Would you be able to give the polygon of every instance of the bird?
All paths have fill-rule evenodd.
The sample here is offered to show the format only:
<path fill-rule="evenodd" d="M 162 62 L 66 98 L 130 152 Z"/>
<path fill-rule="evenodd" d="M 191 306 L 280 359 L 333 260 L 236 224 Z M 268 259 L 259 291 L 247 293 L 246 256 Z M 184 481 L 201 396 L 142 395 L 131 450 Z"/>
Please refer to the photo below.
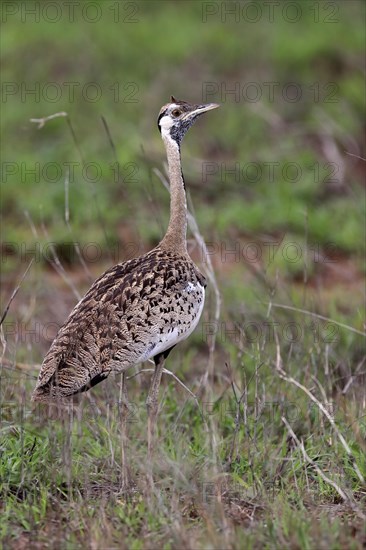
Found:
<path fill-rule="evenodd" d="M 74 308 L 66 321 L 61 327 L 44 358 L 32 396 L 32 401 L 47 403 L 63 403 L 78 394 L 87 391 L 104 380 L 112 373 L 120 373 L 123 399 L 127 408 L 126 370 L 152 358 L 155 365 L 146 401 L 148 420 L 148 451 L 152 450 L 158 406 L 158 393 L 165 362 L 172 349 L 191 334 L 198 324 L 204 305 L 206 279 L 189 256 L 187 248 L 187 212 L 186 193 L 181 164 L 181 143 L 187 131 L 202 114 L 220 106 L 216 103 L 194 104 L 171 97 L 171 101 L 161 108 L 157 122 L 167 155 L 170 190 L 170 216 L 166 233 L 157 246 L 145 254 L 113 266 L 100 276 Z"/>

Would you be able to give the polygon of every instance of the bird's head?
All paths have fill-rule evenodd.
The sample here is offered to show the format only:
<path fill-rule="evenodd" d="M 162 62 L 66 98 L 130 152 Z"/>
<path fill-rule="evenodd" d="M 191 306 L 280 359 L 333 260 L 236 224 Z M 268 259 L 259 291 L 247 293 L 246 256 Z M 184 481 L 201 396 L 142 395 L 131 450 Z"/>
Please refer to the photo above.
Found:
<path fill-rule="evenodd" d="M 172 95 L 171 102 L 163 106 L 160 111 L 157 123 L 163 138 L 167 138 L 176 142 L 179 147 L 185 134 L 190 127 L 197 119 L 201 115 L 207 111 L 217 108 L 219 105 L 214 103 L 204 104 L 194 104 L 194 105 L 184 101 L 175 99 Z"/>

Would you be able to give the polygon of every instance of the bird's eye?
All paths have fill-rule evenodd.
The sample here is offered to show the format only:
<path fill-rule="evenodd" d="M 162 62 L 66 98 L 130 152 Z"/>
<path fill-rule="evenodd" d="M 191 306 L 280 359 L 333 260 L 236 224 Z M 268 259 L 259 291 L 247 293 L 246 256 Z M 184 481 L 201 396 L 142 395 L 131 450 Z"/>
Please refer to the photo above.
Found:
<path fill-rule="evenodd" d="M 181 115 L 181 111 L 178 109 L 176 109 L 172 111 L 172 115 L 176 117 L 180 116 Z"/>

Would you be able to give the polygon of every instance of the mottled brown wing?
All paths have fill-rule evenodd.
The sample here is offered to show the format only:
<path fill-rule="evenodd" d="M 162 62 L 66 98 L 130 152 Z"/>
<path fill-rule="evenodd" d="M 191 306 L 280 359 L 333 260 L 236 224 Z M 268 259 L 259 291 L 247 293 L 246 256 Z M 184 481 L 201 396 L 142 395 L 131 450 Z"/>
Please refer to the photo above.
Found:
<path fill-rule="evenodd" d="M 64 398 L 89 388 L 108 376 L 109 372 L 107 366 L 116 350 L 116 346 L 120 347 L 129 343 L 130 337 L 128 333 L 124 333 L 121 321 L 121 313 L 124 309 L 124 297 L 129 288 L 134 282 L 139 271 L 138 267 L 142 260 L 138 258 L 115 266 L 106 272 L 96 280 L 87 293 L 75 307 L 57 335 L 44 359 L 36 386 L 33 395 L 33 400 L 47 401 L 53 398 Z"/>
<path fill-rule="evenodd" d="M 113 267 L 97 279 L 85 296 L 76 306 L 53 342 L 44 360 L 32 400 L 48 401 L 54 398 L 62 399 L 88 389 L 108 376 L 111 371 L 120 372 L 154 355 L 154 350 L 163 350 L 165 345 L 170 347 L 190 333 L 190 328 L 198 321 L 203 299 L 198 290 L 192 291 L 199 283 L 204 285 L 204 279 L 189 258 L 175 255 L 157 248 L 141 257 Z"/>

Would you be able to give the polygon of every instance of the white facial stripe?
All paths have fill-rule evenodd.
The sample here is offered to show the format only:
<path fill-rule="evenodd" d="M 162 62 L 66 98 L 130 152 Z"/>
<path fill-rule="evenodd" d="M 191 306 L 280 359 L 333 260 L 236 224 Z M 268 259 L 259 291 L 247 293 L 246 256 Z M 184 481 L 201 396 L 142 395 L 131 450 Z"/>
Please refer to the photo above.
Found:
<path fill-rule="evenodd" d="M 160 119 L 159 123 L 162 130 L 165 129 L 167 129 L 166 130 L 171 128 L 173 124 L 173 120 L 169 115 L 165 115 Z"/>
<path fill-rule="evenodd" d="M 173 125 L 174 125 L 174 120 L 168 115 L 166 115 L 161 118 L 159 122 L 160 126 L 162 139 L 166 142 L 167 141 L 175 147 L 177 147 L 177 143 L 175 141 L 172 137 L 170 131 Z"/>

